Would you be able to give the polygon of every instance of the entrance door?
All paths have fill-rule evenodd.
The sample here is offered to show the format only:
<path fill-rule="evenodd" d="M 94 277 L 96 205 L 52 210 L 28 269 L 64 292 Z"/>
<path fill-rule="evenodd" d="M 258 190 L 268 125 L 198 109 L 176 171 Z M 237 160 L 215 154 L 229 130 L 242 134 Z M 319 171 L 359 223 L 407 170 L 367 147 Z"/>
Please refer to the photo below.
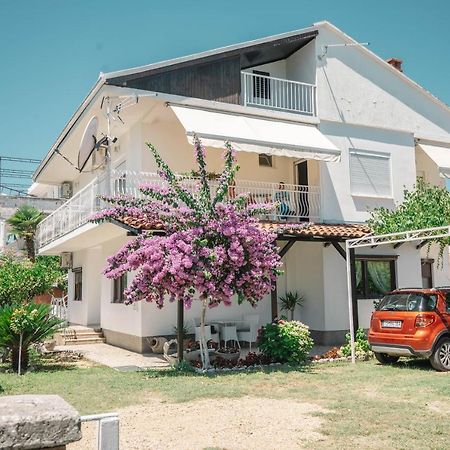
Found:
<path fill-rule="evenodd" d="M 426 259 L 422 259 L 421 262 L 422 284 L 422 288 L 432 288 L 433 286 L 432 272 L 433 260 Z"/>
<path fill-rule="evenodd" d="M 297 164 L 297 182 L 299 186 L 300 184 L 299 191 L 298 200 L 299 216 L 301 216 L 301 221 L 309 221 L 309 211 L 308 188 L 308 161 L 303 161 Z"/>

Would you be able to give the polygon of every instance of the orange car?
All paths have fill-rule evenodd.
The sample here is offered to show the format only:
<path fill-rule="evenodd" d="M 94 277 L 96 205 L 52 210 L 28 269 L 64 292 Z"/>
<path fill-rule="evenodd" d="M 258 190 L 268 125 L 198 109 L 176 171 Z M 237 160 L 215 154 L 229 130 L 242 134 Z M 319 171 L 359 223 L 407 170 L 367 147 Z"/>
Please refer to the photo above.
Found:
<path fill-rule="evenodd" d="M 450 287 L 428 289 L 398 289 L 388 294 L 381 300 L 372 316 L 368 339 L 372 350 L 378 361 L 383 364 L 395 363 L 402 356 L 414 356 L 428 358 L 435 369 L 441 371 L 450 371 Z"/>

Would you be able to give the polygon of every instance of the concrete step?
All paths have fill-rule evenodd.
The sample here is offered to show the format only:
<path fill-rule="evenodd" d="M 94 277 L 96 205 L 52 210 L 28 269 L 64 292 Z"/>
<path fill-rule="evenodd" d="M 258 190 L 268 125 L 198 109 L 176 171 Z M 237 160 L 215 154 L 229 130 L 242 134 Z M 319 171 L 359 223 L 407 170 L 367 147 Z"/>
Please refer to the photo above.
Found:
<path fill-rule="evenodd" d="M 105 343 L 107 339 L 98 337 L 96 338 L 87 338 L 69 339 L 65 339 L 63 345 L 75 345 L 92 344 Z"/>
<path fill-rule="evenodd" d="M 58 345 L 76 345 L 98 343 L 104 343 L 105 339 L 101 330 L 101 328 L 92 328 L 77 326 L 72 327 L 68 327 L 64 332 L 60 333 L 55 337 Z"/>

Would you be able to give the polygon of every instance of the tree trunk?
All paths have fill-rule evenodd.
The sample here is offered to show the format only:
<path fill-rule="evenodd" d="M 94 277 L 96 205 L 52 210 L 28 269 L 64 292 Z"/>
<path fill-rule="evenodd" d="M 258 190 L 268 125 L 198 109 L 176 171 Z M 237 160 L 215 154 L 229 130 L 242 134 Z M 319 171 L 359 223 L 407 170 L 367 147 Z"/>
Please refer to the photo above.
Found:
<path fill-rule="evenodd" d="M 25 240 L 27 255 L 30 260 L 33 261 L 35 260 L 35 246 L 34 239 L 29 237 L 28 236 Z"/>
<path fill-rule="evenodd" d="M 19 360 L 20 346 L 18 345 L 13 347 L 11 352 L 12 360 L 12 365 L 13 371 L 17 373 L 18 372 L 19 364 Z M 29 357 L 28 348 L 24 347 L 22 348 L 21 357 L 21 373 L 25 373 L 27 370 L 29 361 Z"/>
<path fill-rule="evenodd" d="M 200 351 L 203 369 L 208 369 L 210 365 L 209 354 L 207 343 L 205 335 L 205 322 L 207 306 L 208 302 L 206 297 L 205 299 L 202 299 L 201 321 L 200 326 Z"/>

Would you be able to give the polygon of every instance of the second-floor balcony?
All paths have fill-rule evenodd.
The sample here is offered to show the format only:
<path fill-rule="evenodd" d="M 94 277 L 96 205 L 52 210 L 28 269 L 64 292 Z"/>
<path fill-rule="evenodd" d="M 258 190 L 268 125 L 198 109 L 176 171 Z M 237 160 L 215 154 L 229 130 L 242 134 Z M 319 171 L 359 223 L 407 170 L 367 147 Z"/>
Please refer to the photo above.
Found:
<path fill-rule="evenodd" d="M 247 72 L 242 72 L 241 87 L 241 101 L 244 106 L 251 106 L 296 113 L 312 116 L 317 116 L 316 85 L 268 76 Z"/>
<path fill-rule="evenodd" d="M 48 216 L 39 224 L 36 236 L 36 244 L 38 250 L 73 231 L 88 223 L 90 218 L 97 212 L 109 206 L 98 197 L 102 195 L 109 195 L 116 196 L 121 195 L 142 196 L 139 188 L 142 184 L 153 183 L 164 185 L 164 181 L 155 173 L 144 172 L 120 171 L 113 170 L 109 181 L 103 176 L 98 177 L 72 196 L 69 200 Z M 320 217 L 320 191 L 318 186 L 305 186 L 290 184 L 285 184 L 281 186 L 277 183 L 243 180 L 236 180 L 235 186 L 230 187 L 229 196 L 235 196 L 242 194 L 248 194 L 248 204 L 269 203 L 275 203 L 276 205 L 270 214 L 266 214 L 260 218 L 265 220 L 295 222 L 302 221 L 317 221 Z M 184 186 L 194 193 L 198 188 L 198 182 L 197 178 L 180 175 Z M 217 181 L 213 180 L 209 183 L 213 192 L 217 186 Z"/>

